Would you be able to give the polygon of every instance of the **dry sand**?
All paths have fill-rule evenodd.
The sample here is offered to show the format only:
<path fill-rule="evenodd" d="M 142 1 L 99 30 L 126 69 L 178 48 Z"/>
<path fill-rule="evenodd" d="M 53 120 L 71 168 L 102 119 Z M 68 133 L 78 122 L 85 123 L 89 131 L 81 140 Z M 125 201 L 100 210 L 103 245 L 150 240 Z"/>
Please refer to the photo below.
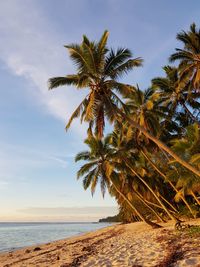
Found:
<path fill-rule="evenodd" d="M 53 242 L 43 245 L 28 247 L 17 251 L 0 254 L 0 266 L 9 267 L 56 267 L 73 267 L 78 266 L 89 267 L 109 267 L 113 266 L 122 267 L 137 267 L 141 266 L 162 267 L 167 267 L 174 266 L 181 267 L 185 266 L 200 267 L 200 235 L 192 236 L 185 233 L 174 231 L 173 222 L 165 223 L 163 228 L 153 229 L 141 222 L 124 225 L 117 225 L 109 227 L 77 237 L 70 238 L 63 240 Z M 194 225 L 200 225 L 200 219 L 188 222 Z"/>

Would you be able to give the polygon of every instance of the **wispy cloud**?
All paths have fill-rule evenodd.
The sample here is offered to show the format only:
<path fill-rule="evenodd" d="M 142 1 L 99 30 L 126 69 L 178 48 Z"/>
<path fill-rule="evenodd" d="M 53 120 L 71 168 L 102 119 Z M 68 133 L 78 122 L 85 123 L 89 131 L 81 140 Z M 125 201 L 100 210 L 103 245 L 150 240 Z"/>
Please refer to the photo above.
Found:
<path fill-rule="evenodd" d="M 0 143 L 1 147 L 0 155 L 0 159 L 1 175 L 4 168 L 7 172 L 10 168 L 8 167 L 10 166 L 12 170 L 15 170 L 15 165 L 18 170 L 22 167 L 36 167 L 43 166 L 44 164 L 48 165 L 51 164 L 55 164 L 63 167 L 64 169 L 68 164 L 68 160 L 74 157 L 74 155 L 71 151 L 69 154 L 65 153 L 58 153 L 51 151 L 42 151 L 35 149 L 19 145 L 15 145 L 3 143 Z"/>
<path fill-rule="evenodd" d="M 27 0 L 28 1 L 12 1 L 8 0 L 1 3 L 0 15 L 1 19 L 0 30 L 1 34 L 0 51 L 1 49 L 0 58 L 1 60 L 13 74 L 24 77 L 28 85 L 27 89 L 32 96 L 37 100 L 37 104 L 45 111 L 51 114 L 65 123 L 80 100 L 80 99 L 72 88 L 62 89 L 50 92 L 47 89 L 47 82 L 48 78 L 59 75 L 63 75 L 72 72 L 72 66 L 69 60 L 67 60 L 67 54 L 61 44 L 62 36 L 54 30 L 53 26 L 49 20 L 44 15 L 40 7 L 38 9 L 36 2 Z M 75 125 L 76 131 L 82 133 L 82 128 Z"/>
<path fill-rule="evenodd" d="M 54 168 L 58 167 L 60 169 L 67 169 L 69 162 L 74 156 L 72 152 L 68 153 L 70 154 L 60 152 L 60 153 L 55 152 L 51 151 L 42 151 L 35 149 L 18 145 L 13 145 L 4 143 L 0 143 L 1 148 L 0 155 L 0 189 L 7 187 L 11 183 L 13 183 L 13 181 L 17 181 L 19 183 L 23 183 L 29 181 L 29 176 L 28 178 L 30 172 L 34 173 L 39 170 L 44 169 L 48 170 L 50 166 Z"/>

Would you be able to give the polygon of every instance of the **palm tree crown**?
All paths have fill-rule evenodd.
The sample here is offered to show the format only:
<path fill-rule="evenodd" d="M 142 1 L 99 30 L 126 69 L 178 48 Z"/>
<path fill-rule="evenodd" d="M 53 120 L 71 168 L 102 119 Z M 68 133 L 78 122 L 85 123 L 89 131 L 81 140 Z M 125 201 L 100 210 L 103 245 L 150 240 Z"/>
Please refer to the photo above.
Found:
<path fill-rule="evenodd" d="M 170 57 L 170 61 L 173 62 L 178 60 L 180 63 L 179 67 L 181 76 L 180 79 L 181 81 L 180 86 L 184 85 L 188 80 L 192 81 L 193 86 L 198 92 L 200 89 L 200 29 L 197 29 L 195 23 L 191 24 L 189 32 L 183 31 L 177 34 L 177 40 L 182 42 L 183 44 L 183 49 L 177 48 L 176 47 L 176 52 L 171 55 Z"/>
<path fill-rule="evenodd" d="M 65 46 L 69 50 L 70 57 L 73 61 L 77 69 L 77 73 L 63 77 L 57 77 L 49 79 L 49 90 L 59 86 L 68 85 L 74 85 L 77 89 L 85 88 L 89 88 L 89 93 L 79 105 L 72 115 L 66 127 L 67 130 L 74 118 L 81 116 L 81 121 L 83 120 L 89 122 L 91 128 L 94 125 L 96 134 L 101 138 L 103 135 L 103 131 L 105 124 L 105 116 L 111 122 L 114 120 L 116 112 L 116 107 L 125 107 L 125 106 L 116 93 L 123 95 L 127 95 L 133 91 L 133 86 L 123 84 L 118 82 L 118 78 L 119 78 L 126 74 L 135 67 L 141 66 L 142 62 L 142 58 L 137 58 L 133 59 L 130 49 L 120 48 L 115 51 L 107 48 L 108 31 L 105 31 L 98 43 L 90 41 L 84 34 L 82 44 L 73 44 Z"/>

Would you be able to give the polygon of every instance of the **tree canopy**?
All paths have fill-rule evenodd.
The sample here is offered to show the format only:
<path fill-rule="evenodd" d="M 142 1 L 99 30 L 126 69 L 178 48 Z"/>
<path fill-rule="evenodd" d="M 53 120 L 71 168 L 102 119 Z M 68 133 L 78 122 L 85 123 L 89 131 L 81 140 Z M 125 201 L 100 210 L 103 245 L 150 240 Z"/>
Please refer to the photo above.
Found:
<path fill-rule="evenodd" d="M 67 130 L 74 119 L 80 117 L 80 121 L 86 121 L 88 125 L 85 142 L 89 150 L 78 153 L 75 160 L 85 162 L 77 173 L 77 178 L 82 179 L 84 190 L 90 188 L 93 195 L 99 182 L 103 196 L 107 189 L 111 196 L 115 197 L 119 206 L 121 216 L 126 221 L 137 219 L 142 220 L 154 227 L 160 227 L 151 220 L 156 218 L 158 222 L 166 220 L 170 218 L 177 221 L 184 215 L 195 217 L 200 215 L 200 31 L 193 23 L 189 30 L 177 34 L 177 38 L 183 46 L 175 51 L 170 57 L 170 61 L 179 64 L 163 66 L 164 76 L 153 78 L 148 88 L 143 90 L 136 84 L 127 84 L 120 82 L 121 78 L 137 67 L 141 67 L 143 62 L 142 57 L 133 57 L 132 52 L 126 48 L 115 49 L 107 47 L 108 31 L 105 31 L 99 41 L 91 41 L 84 34 L 81 44 L 73 44 L 64 46 L 68 49 L 71 58 L 76 67 L 76 73 L 49 79 L 49 89 L 67 85 L 71 85 L 75 88 L 88 90 L 88 94 L 72 114 L 66 126 Z M 112 132 L 105 136 L 105 123 L 109 123 L 112 127 Z"/>

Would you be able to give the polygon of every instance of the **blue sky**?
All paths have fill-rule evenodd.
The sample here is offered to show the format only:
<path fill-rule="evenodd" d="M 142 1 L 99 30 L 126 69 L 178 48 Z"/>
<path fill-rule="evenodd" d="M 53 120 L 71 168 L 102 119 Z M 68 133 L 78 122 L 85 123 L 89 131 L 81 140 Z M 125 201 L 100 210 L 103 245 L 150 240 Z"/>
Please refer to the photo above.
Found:
<path fill-rule="evenodd" d="M 75 42 L 80 42 L 83 34 L 87 35 L 92 39 L 98 39 L 106 28 L 110 31 L 109 45 L 113 47 L 129 47 L 133 52 L 135 57 L 140 56 L 144 58 L 144 67 L 134 71 L 124 80 L 133 84 L 138 83 L 142 89 L 147 87 L 154 76 L 162 75 L 161 67 L 167 63 L 167 58 L 179 45 L 176 41 L 176 33 L 183 29 L 187 30 L 190 24 L 195 21 L 199 27 L 200 2 L 196 0 L 191 1 L 129 0 L 71 0 L 48 1 L 30 0 L 8 0 L 0 2 L 0 34 L 1 38 L 0 47 L 0 74 L 1 86 L 0 109 L 0 200 L 1 204 L 0 215 L 0 220 L 95 220 L 102 216 L 116 213 L 116 202 L 108 196 L 103 200 L 98 189 L 93 199 L 90 193 L 83 190 L 81 182 L 76 180 L 76 172 L 79 166 L 74 163 L 74 155 L 85 148 L 82 143 L 86 133 L 86 128 L 75 122 L 69 132 L 65 133 L 64 127 L 68 117 L 80 101 L 84 93 L 77 91 L 73 88 L 60 88 L 54 91 L 47 91 L 47 80 L 51 77 L 73 73 L 74 68 L 63 45 Z"/>

